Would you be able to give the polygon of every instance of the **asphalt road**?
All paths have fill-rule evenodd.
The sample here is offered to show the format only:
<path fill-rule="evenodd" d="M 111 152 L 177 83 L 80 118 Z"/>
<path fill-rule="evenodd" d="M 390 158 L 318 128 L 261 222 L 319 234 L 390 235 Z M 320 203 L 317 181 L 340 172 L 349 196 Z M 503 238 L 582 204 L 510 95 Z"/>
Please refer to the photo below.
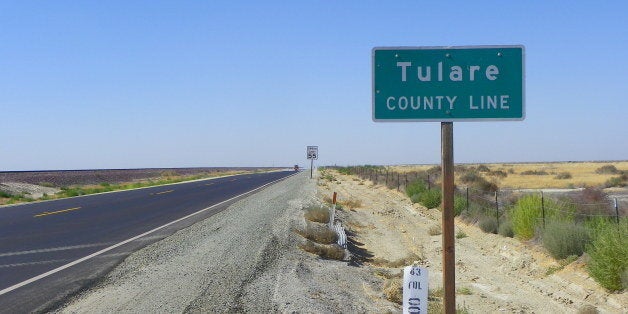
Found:
<path fill-rule="evenodd" d="M 40 311 L 52 308 L 66 297 L 92 283 L 132 252 L 226 208 L 233 202 L 260 187 L 291 175 L 292 171 L 241 175 L 120 192 L 102 194 L 0 208 L 0 312 L 19 312 Z"/>

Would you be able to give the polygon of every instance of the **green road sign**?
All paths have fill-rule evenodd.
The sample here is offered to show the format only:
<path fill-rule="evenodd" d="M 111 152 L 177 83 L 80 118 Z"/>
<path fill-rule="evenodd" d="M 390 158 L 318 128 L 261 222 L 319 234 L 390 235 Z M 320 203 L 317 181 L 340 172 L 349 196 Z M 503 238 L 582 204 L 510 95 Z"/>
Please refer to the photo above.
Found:
<path fill-rule="evenodd" d="M 373 64 L 373 121 L 437 121 L 441 122 L 462 121 L 484 121 L 523 120 L 525 116 L 524 74 L 524 46 L 472 46 L 468 47 L 388 47 L 374 48 L 372 52 Z"/>

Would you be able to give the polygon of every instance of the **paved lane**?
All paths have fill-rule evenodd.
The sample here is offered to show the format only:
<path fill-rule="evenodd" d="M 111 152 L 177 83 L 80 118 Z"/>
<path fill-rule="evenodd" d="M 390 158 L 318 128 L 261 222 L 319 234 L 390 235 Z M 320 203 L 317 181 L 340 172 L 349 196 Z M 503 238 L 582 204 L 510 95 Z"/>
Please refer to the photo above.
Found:
<path fill-rule="evenodd" d="M 0 208 L 0 305 L 12 294 L 22 289 L 30 290 L 29 294 L 38 293 L 36 288 L 43 279 L 16 289 L 10 288 L 24 281 L 62 266 L 163 225 L 247 192 L 269 183 L 286 177 L 294 173 L 290 171 L 242 175 L 164 186 L 36 203 Z M 133 250 L 152 242 L 148 239 L 137 239 Z M 118 249 L 118 262 L 130 253 L 128 248 L 122 252 Z M 200 219 L 208 215 L 204 213 L 194 219 Z M 162 232 L 153 242 L 165 236 Z M 191 223 L 178 223 L 183 227 Z M 225 204 L 220 209 L 224 209 L 229 204 Z M 71 267 L 66 272 L 71 272 Z"/>

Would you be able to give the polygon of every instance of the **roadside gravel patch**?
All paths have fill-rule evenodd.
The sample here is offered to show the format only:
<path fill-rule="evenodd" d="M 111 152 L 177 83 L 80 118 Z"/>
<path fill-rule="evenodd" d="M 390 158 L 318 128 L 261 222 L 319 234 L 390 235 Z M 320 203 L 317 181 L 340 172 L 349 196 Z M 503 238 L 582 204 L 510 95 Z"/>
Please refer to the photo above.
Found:
<path fill-rule="evenodd" d="M 309 174 L 301 173 L 271 186 L 234 204 L 226 210 L 176 233 L 131 255 L 97 284 L 76 297 L 58 311 L 63 312 L 252 312 L 382 312 L 395 309 L 391 304 L 373 296 L 381 285 L 381 280 L 371 275 L 367 269 L 348 266 L 346 262 L 324 260 L 298 249 L 299 236 L 290 231 L 295 227 L 304 225 L 303 208 L 317 203 L 315 180 L 309 180 Z"/>
<path fill-rule="evenodd" d="M 35 199 L 43 197 L 44 194 L 51 195 L 58 193 L 60 189 L 31 184 L 26 183 L 12 182 L 2 182 L 0 185 L 0 191 L 3 191 L 12 195 L 24 195 Z"/>

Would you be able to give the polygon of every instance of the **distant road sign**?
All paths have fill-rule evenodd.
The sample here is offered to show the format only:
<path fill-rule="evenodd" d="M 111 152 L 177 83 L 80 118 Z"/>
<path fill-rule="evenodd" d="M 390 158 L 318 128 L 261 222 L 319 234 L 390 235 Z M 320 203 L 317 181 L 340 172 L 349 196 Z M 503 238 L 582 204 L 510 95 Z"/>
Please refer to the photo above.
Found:
<path fill-rule="evenodd" d="M 307 146 L 307 159 L 311 159 L 315 160 L 318 159 L 318 146 Z"/>
<path fill-rule="evenodd" d="M 373 121 L 437 121 L 442 122 L 492 120 L 523 120 L 525 116 L 524 85 L 524 46 L 471 46 L 469 47 L 388 47 L 374 48 L 372 52 L 373 79 Z"/>

